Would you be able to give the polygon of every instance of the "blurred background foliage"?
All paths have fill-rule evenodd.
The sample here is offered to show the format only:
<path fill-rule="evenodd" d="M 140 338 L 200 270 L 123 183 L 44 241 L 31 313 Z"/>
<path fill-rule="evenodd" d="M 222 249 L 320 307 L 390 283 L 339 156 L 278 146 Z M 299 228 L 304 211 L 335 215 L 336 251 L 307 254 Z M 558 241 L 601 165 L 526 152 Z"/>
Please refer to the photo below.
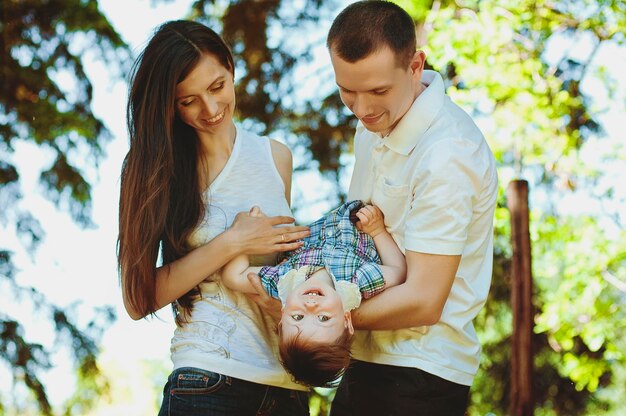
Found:
<path fill-rule="evenodd" d="M 536 415 L 619 415 L 626 396 L 626 232 L 626 197 L 618 176 L 625 173 L 626 149 L 623 138 L 607 134 L 602 117 L 610 109 L 624 111 L 626 95 L 618 87 L 617 75 L 596 59 L 602 47 L 623 47 L 626 29 L 626 3 L 621 0 L 515 1 L 499 0 L 397 0 L 415 18 L 419 44 L 428 53 L 427 66 L 443 74 L 449 95 L 477 120 L 498 160 L 501 191 L 497 209 L 493 283 L 489 299 L 475 323 L 484 346 L 482 364 L 472 389 L 471 415 L 507 415 L 509 404 L 510 343 L 512 318 L 510 306 L 510 230 L 504 190 L 511 179 L 524 178 L 530 182 L 531 231 L 536 314 L 534 333 Z M 92 85 L 80 62 L 88 52 L 108 61 L 115 77 L 124 75 L 131 57 L 129 49 L 99 9 L 97 0 L 9 0 L 0 2 L 0 222 L 18 234 L 23 245 L 34 251 L 44 237 L 45 228 L 20 203 L 20 167 L 13 164 L 11 156 L 15 143 L 28 140 L 52 153 L 50 168 L 41 172 L 42 192 L 83 226 L 90 226 L 91 185 L 89 171 L 98 165 L 110 136 L 90 108 Z M 336 0 L 196 0 L 188 16 L 220 31 L 236 55 L 238 113 L 246 127 L 282 139 L 294 150 L 297 174 L 316 169 L 325 185 L 313 191 L 294 189 L 293 201 L 297 217 L 306 200 L 332 207 L 345 199 L 351 164 L 352 133 L 356 122 L 340 101 L 330 68 L 316 64 L 316 55 L 325 52 L 325 26 L 347 2 Z M 36 304 L 56 326 L 59 344 L 73 350 L 79 382 L 76 393 L 59 413 L 84 415 L 111 386 L 98 365 L 98 339 L 115 316 L 110 309 L 95 311 L 88 324 L 78 325 L 75 311 L 55 306 L 33 287 L 19 286 L 11 257 L 13 249 L 0 240 L 0 283 L 16 296 L 38 297 Z M 0 358 L 12 371 L 13 382 L 25 385 L 32 393 L 41 414 L 54 414 L 39 375 L 49 369 L 49 349 L 27 342 L 21 322 L 0 306 Z M 319 389 L 311 400 L 312 414 L 326 414 L 333 391 Z M 60 69 L 72 73 L 70 85 L 59 86 Z M 172 0 L 152 0 L 155 7 Z M 0 415 L 5 406 L 0 395 Z"/>
<path fill-rule="evenodd" d="M 20 166 L 15 165 L 12 156 L 16 147 L 22 142 L 30 142 L 46 150 L 50 163 L 39 175 L 40 191 L 82 226 L 90 227 L 91 185 L 86 171 L 97 165 L 104 155 L 104 147 L 111 138 L 103 124 L 91 111 L 92 81 L 86 76 L 81 58 L 88 52 L 98 54 L 120 70 L 130 55 L 123 41 L 99 10 L 97 1 L 65 0 L 10 0 L 0 2 L 0 221 L 5 231 L 18 235 L 22 247 L 33 254 L 45 239 L 45 226 L 21 203 L 23 197 L 20 180 Z M 0 284 L 5 296 L 29 302 L 33 307 L 33 314 L 50 321 L 56 334 L 53 348 L 29 340 L 22 321 L 0 304 L 0 366 L 10 368 L 14 383 L 26 386 L 42 415 L 51 415 L 53 410 L 40 375 L 51 367 L 50 355 L 60 346 L 69 350 L 74 360 L 78 388 L 65 406 L 64 414 L 86 414 L 98 395 L 107 395 L 110 383 L 102 376 L 97 360 L 98 342 L 103 331 L 115 317 L 112 307 L 99 308 L 81 325 L 75 307 L 58 307 L 35 287 L 21 285 L 16 278 L 18 272 L 12 258 L 15 249 L 3 235 L 0 241 Z M 0 415 L 5 401 L 0 395 Z M 24 414 L 20 408 L 11 410 L 18 414 Z"/>

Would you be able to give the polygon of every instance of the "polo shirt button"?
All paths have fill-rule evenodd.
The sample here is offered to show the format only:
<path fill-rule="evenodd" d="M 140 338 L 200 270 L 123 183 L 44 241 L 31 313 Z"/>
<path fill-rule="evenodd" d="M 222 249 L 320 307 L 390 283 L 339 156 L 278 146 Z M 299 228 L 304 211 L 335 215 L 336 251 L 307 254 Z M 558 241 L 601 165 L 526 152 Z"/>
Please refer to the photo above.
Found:
<path fill-rule="evenodd" d="M 332 230 L 328 230 L 326 234 L 329 238 L 330 237 L 333 235 L 333 231 Z"/>

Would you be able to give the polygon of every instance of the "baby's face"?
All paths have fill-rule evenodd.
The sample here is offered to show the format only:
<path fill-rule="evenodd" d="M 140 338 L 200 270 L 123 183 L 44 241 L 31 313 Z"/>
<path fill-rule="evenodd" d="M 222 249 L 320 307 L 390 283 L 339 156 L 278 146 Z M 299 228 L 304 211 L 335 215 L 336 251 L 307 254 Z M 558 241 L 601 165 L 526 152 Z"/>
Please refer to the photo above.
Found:
<path fill-rule="evenodd" d="M 295 337 L 299 332 L 301 337 L 323 343 L 334 342 L 347 328 L 353 333 L 350 316 L 350 312 L 344 312 L 341 299 L 333 287 L 331 283 L 311 278 L 296 287 L 287 298 L 282 311 L 281 324 L 282 337 L 288 339 Z"/>

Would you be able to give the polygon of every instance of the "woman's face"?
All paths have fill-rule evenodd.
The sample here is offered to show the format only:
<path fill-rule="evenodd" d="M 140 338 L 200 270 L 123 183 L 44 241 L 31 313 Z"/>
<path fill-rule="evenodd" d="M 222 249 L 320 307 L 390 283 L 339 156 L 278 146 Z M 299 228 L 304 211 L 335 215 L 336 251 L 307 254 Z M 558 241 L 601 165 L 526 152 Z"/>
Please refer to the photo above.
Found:
<path fill-rule="evenodd" d="M 212 54 L 204 53 L 196 66 L 183 81 L 177 84 L 175 92 L 176 100 L 176 109 L 182 121 L 194 129 L 199 136 L 206 135 L 212 136 L 228 132 L 231 126 L 235 105 L 235 94 L 232 73 L 217 60 Z"/>

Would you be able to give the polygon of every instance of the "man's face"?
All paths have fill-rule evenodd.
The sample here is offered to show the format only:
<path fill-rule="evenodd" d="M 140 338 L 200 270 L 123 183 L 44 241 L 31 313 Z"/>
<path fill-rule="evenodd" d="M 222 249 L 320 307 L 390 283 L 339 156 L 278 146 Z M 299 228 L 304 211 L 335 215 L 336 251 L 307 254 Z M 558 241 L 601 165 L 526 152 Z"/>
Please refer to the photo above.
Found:
<path fill-rule="evenodd" d="M 331 59 L 342 101 L 364 125 L 368 130 L 386 136 L 395 126 L 408 110 L 421 90 L 420 84 L 424 55 L 419 51 L 406 67 L 398 67 L 395 55 L 391 49 L 385 46 L 361 60 L 351 63 L 343 60 L 331 46 Z"/>

